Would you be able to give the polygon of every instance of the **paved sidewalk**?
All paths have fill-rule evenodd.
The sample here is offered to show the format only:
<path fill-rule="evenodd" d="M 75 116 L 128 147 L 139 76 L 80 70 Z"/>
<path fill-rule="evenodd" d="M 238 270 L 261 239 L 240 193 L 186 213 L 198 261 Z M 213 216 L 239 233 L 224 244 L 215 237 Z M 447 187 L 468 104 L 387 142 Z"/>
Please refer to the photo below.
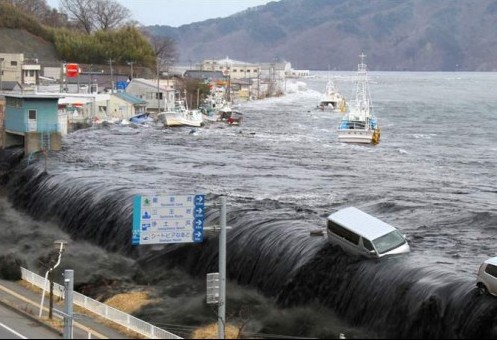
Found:
<path fill-rule="evenodd" d="M 19 311 L 34 321 L 39 323 L 46 327 L 54 328 L 42 320 L 47 320 L 49 303 L 49 299 L 45 296 L 44 303 L 44 310 L 42 314 L 42 318 L 38 317 L 40 309 L 41 297 L 41 293 L 36 293 L 16 282 L 0 280 L 0 303 Z M 82 338 L 86 339 L 90 338 L 99 339 L 135 339 L 135 337 L 130 335 L 126 335 L 103 323 L 103 321 L 92 318 L 86 315 L 77 315 L 73 323 L 74 329 L 74 338 Z M 63 303 L 58 303 L 56 296 L 54 299 L 54 309 L 64 311 Z M 54 311 L 54 319 L 59 318 Z M 62 333 L 62 329 L 56 328 L 58 332 Z"/>

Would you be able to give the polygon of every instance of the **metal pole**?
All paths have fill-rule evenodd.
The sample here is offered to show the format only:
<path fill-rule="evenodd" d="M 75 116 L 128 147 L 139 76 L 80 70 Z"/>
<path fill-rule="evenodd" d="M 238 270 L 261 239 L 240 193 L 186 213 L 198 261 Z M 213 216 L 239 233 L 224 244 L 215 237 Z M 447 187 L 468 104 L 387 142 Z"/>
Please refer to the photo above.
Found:
<path fill-rule="evenodd" d="M 61 66 L 60 77 L 60 93 L 64 92 L 63 91 L 63 86 L 64 70 L 64 64 L 63 62 Z"/>
<path fill-rule="evenodd" d="M 221 199 L 221 205 L 220 226 L 221 228 L 219 238 L 219 284 L 220 286 L 218 312 L 218 339 L 225 339 L 225 320 L 226 298 L 226 197 L 222 196 Z"/>
<path fill-rule="evenodd" d="M 64 318 L 64 339 L 73 339 L 73 300 L 74 274 L 74 270 L 65 270 L 64 275 L 65 296 L 64 305 L 64 312 L 66 316 Z"/>
<path fill-rule="evenodd" d="M 109 59 L 110 67 L 111 84 L 111 93 L 114 93 L 114 82 L 113 71 L 112 62 L 112 58 Z"/>
<path fill-rule="evenodd" d="M 159 61 L 160 63 L 160 58 L 157 58 L 157 95 L 158 105 L 158 109 L 157 113 L 159 114 L 161 109 L 160 96 L 160 68 Z"/>
<path fill-rule="evenodd" d="M 53 318 L 53 288 L 54 284 L 53 279 L 53 270 L 50 270 L 49 275 L 50 288 L 49 293 L 49 313 L 48 317 L 51 321 Z"/>
<path fill-rule="evenodd" d="M 4 58 L 0 58 L 0 92 L 3 91 L 3 64 Z"/>

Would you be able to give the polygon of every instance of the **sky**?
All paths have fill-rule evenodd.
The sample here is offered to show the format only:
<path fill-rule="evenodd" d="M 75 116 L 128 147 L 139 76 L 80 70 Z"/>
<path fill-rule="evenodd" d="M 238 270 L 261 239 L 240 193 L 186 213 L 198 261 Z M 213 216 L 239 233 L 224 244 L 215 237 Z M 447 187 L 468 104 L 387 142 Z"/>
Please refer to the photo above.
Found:
<path fill-rule="evenodd" d="M 135 20 L 146 26 L 155 25 L 167 25 L 177 27 L 186 24 L 217 18 L 223 18 L 252 7 L 267 4 L 272 0 L 114 0 L 130 10 Z M 53 8 L 59 9 L 59 0 L 47 0 L 48 5 Z"/>

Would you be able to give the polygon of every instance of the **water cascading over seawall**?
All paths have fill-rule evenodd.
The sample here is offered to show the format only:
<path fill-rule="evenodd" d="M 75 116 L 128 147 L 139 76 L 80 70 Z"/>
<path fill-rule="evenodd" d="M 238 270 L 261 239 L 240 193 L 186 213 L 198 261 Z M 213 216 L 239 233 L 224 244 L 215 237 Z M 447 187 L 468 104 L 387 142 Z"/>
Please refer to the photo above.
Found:
<path fill-rule="evenodd" d="M 433 267 L 415 267 L 408 256 L 378 260 L 365 260 L 344 254 L 341 250 L 328 244 L 325 238 L 310 237 L 309 232 L 313 227 L 291 209 L 284 206 L 268 207 L 262 202 L 255 202 L 253 206 L 243 209 L 228 209 L 228 213 L 227 266 L 228 279 L 240 284 L 255 287 L 266 295 L 272 297 L 283 307 L 297 306 L 316 302 L 333 310 L 341 317 L 353 325 L 367 329 L 379 337 L 407 338 L 497 338 L 497 298 L 477 295 L 473 280 Z M 53 176 L 45 172 L 39 163 L 27 166 L 21 165 L 9 175 L 7 186 L 10 200 L 17 208 L 40 220 L 55 220 L 75 241 L 82 240 L 90 241 L 110 251 L 122 253 L 137 259 L 144 270 L 156 270 L 160 267 L 178 267 L 198 277 L 217 270 L 217 257 L 218 241 L 216 236 L 207 237 L 206 242 L 200 245 L 172 245 L 150 252 L 148 248 L 136 249 L 131 246 L 132 200 L 135 188 L 115 187 L 104 181 L 59 175 Z M 212 209 L 207 212 L 206 225 L 218 225 L 218 210 Z M 10 156 L 11 161 L 17 161 L 17 157 Z"/>

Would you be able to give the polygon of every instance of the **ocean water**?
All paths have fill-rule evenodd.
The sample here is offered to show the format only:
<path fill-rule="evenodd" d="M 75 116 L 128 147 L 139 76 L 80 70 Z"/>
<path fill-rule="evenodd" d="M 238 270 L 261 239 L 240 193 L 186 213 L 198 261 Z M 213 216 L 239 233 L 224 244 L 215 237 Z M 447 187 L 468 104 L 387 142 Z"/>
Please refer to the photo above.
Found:
<path fill-rule="evenodd" d="M 19 248 L 41 255 L 44 248 L 29 236 L 33 228 L 47 243 L 51 236 L 42 236 L 47 229 L 53 234 L 59 230 L 74 243 L 74 252 L 83 258 L 91 258 L 86 248 L 96 249 L 99 276 L 89 266 L 70 256 L 67 264 L 89 274 L 93 285 L 109 276 L 132 287 L 138 275 L 149 284 L 169 277 L 157 295 L 190 303 L 193 310 L 201 310 L 201 285 L 205 274 L 217 269 L 217 240 L 215 235 L 207 235 L 205 244 L 146 247 L 131 247 L 132 195 L 159 193 L 171 194 L 206 193 L 210 207 L 206 224 L 217 224 L 219 195 L 227 196 L 228 205 L 228 277 L 236 292 L 250 289 L 235 304 L 246 305 L 263 298 L 282 322 L 276 327 L 258 313 L 252 326 L 255 332 L 314 337 L 328 337 L 338 329 L 365 337 L 418 337 L 461 338 L 478 336 L 491 338 L 497 335 L 497 299 L 475 293 L 475 273 L 481 261 L 496 255 L 497 215 L 496 147 L 497 73 L 369 73 L 370 89 L 381 132 L 380 145 L 364 146 L 338 143 L 336 129 L 341 117 L 339 113 L 317 110 L 328 77 L 332 77 L 338 89 L 349 99 L 354 95 L 354 72 L 315 72 L 311 78 L 286 81 L 286 96 L 239 104 L 245 118 L 240 126 L 208 125 L 191 134 L 191 128 L 166 129 L 157 125 L 137 128 L 113 126 L 78 131 L 64 138 L 62 151 L 50 154 L 45 173 L 43 160 L 16 172 L 6 186 L 11 203 L 2 201 L 3 221 Z M 345 206 L 355 206 L 397 227 L 406 235 L 411 246 L 411 253 L 404 257 L 379 261 L 366 261 L 352 257 L 331 246 L 324 237 L 310 236 L 310 230 L 325 229 L 326 216 Z M 293 328 L 287 326 L 302 317 L 320 321 L 308 327 Z M 177 324 L 199 325 L 207 321 L 182 315 Z M 143 310 L 141 317 L 153 319 L 157 310 Z M 27 218 L 20 211 L 30 216 L 23 228 L 14 228 L 15 223 Z M 173 314 L 165 303 L 159 310 L 167 316 Z M 195 304 L 188 299 L 187 291 L 194 292 Z M 79 275 L 82 287 L 90 279 Z M 294 310 L 292 316 L 276 314 Z M 152 273 L 162 272 L 154 281 Z M 36 261 L 25 258 L 32 266 Z"/>

